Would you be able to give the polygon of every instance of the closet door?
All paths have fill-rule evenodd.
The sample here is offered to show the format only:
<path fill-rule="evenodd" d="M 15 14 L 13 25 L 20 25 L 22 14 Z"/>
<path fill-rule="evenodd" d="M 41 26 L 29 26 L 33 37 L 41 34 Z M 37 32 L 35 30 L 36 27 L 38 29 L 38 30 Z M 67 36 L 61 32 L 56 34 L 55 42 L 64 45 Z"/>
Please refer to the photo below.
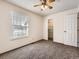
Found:
<path fill-rule="evenodd" d="M 65 15 L 64 24 L 64 44 L 68 45 L 75 46 L 75 22 L 76 18 L 75 15 L 67 15 L 66 17 Z"/>

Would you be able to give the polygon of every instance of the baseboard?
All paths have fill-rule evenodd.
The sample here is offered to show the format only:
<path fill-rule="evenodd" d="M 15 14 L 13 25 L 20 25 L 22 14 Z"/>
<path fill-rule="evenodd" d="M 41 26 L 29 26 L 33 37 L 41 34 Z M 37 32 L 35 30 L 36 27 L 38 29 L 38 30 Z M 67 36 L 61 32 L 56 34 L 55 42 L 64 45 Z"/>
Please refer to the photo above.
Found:
<path fill-rule="evenodd" d="M 16 50 L 23 47 L 34 43 L 45 39 L 39 39 L 41 40 L 37 40 L 35 41 L 24 45 L 13 49 L 8 51 L 6 51 L 2 53 L 0 53 L 0 55 L 2 55 L 6 53 L 8 53 L 12 51 Z"/>

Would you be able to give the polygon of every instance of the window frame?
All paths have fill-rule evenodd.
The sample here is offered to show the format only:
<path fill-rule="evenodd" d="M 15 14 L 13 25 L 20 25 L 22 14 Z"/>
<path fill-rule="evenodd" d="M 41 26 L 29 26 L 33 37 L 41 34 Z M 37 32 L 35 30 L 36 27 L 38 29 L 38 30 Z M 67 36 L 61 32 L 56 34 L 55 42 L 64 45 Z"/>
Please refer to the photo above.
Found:
<path fill-rule="evenodd" d="M 29 20 L 29 17 L 22 13 L 13 11 L 11 12 L 11 21 L 12 21 L 12 26 L 11 27 L 12 27 L 12 30 L 11 30 L 11 38 L 12 40 L 15 40 L 15 39 L 21 39 L 22 38 L 28 37 L 28 32 L 29 32 L 29 23 L 28 20 Z M 21 18 L 23 15 L 24 19 L 27 24 L 26 25 L 24 25 L 26 29 L 23 30 L 23 32 L 22 32 L 22 29 L 24 28 L 22 24 L 22 21 L 20 21 L 21 24 L 20 25 L 17 25 L 17 24 L 13 24 L 14 23 L 14 20 L 17 21 L 17 19 L 19 20 L 20 17 L 20 20 L 24 20 Z M 18 27 L 20 30 L 18 30 L 17 31 L 14 29 L 14 27 L 20 26 Z M 14 31 L 17 32 L 16 36 L 14 33 Z M 17 34 L 19 34 L 19 36 L 17 36 Z M 16 23 L 19 23 L 19 22 L 16 22 Z M 21 34 L 24 34 L 24 35 L 21 35 Z M 18 15 L 20 15 L 19 17 Z M 20 29 L 21 27 L 22 29 Z M 24 30 L 26 30 L 24 31 Z M 22 32 L 22 33 L 21 32 Z"/>

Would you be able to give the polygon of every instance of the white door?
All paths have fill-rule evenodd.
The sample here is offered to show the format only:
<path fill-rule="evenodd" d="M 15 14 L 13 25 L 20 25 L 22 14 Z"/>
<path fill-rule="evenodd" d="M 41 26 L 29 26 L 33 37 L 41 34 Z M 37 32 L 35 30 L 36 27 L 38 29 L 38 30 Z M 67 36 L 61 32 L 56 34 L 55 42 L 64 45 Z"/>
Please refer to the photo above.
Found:
<path fill-rule="evenodd" d="M 66 17 L 65 15 L 64 22 L 64 44 L 68 45 L 75 46 L 75 22 L 76 18 L 75 15 L 67 15 Z"/>

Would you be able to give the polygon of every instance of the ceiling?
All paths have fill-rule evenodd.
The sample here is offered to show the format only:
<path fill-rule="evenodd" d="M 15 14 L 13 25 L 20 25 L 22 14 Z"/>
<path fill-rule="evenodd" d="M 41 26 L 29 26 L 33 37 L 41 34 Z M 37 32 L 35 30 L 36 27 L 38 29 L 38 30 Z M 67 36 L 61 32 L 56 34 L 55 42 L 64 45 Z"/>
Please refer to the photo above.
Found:
<path fill-rule="evenodd" d="M 40 7 L 33 7 L 33 5 L 41 3 L 39 1 L 41 0 L 6 0 L 9 1 L 11 3 L 15 4 L 24 8 L 28 10 L 43 16 L 49 15 L 55 13 L 60 12 L 65 10 L 72 9 L 78 7 L 79 1 L 79 0 L 56 0 L 53 4 L 53 9 L 49 10 L 49 9 L 44 10 L 46 11 L 41 11 Z"/>

